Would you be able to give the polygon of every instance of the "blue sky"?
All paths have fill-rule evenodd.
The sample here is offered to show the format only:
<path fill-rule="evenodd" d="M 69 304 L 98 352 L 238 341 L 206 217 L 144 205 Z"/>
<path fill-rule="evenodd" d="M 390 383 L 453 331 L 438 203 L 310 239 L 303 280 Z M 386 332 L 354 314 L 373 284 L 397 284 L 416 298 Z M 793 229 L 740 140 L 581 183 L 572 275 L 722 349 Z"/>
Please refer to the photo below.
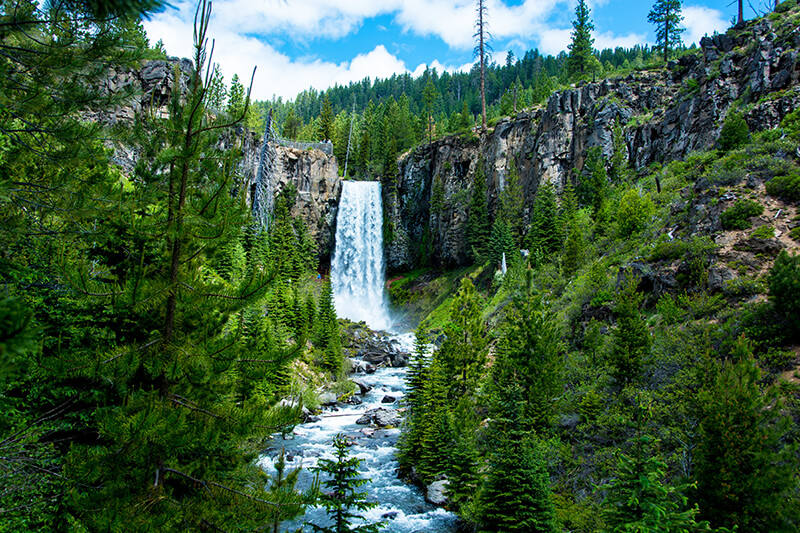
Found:
<path fill-rule="evenodd" d="M 253 68 L 257 67 L 253 90 L 254 99 L 267 100 L 275 96 L 291 99 L 302 90 L 312 87 L 321 90 L 334 85 L 406 72 L 418 75 L 427 66 L 450 71 L 467 69 L 473 63 L 475 0 L 215 0 L 209 29 L 210 37 L 216 40 L 213 61 L 219 63 L 227 82 L 235 73 L 249 81 Z M 503 62 L 509 49 L 518 57 L 534 47 L 547 54 L 555 54 L 565 49 L 569 41 L 576 0 L 486 0 L 495 61 Z M 651 3 L 625 0 L 588 0 L 594 25 L 595 48 L 602 48 L 654 42 L 654 29 L 646 20 Z M 195 3 L 180 0 L 144 24 L 151 42 L 162 39 L 170 55 L 190 56 Z M 727 29 L 736 9 L 726 0 L 685 0 L 683 8 L 686 43 L 696 42 L 703 35 Z"/>

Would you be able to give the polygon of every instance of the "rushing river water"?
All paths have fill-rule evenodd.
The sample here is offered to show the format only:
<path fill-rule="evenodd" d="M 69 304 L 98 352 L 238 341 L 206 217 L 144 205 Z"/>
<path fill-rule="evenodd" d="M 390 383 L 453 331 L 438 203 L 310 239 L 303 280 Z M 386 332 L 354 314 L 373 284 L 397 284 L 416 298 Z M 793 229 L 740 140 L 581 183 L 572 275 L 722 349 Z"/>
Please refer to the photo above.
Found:
<path fill-rule="evenodd" d="M 292 435 L 283 441 L 276 441 L 277 446 L 285 446 L 287 458 L 293 457 L 286 465 L 292 468 L 302 465 L 301 484 L 307 487 L 313 477 L 309 469 L 315 466 L 320 458 L 334 459 L 332 438 L 340 432 L 356 443 L 350 449 L 350 454 L 361 459 L 361 476 L 372 480 L 358 490 L 368 492 L 370 500 L 380 503 L 377 507 L 363 513 L 369 523 L 386 519 L 387 525 L 382 531 L 389 533 L 436 533 L 457 531 L 455 515 L 425 502 L 422 490 L 397 478 L 396 444 L 401 429 L 377 429 L 356 424 L 356 420 L 368 410 L 378 407 L 397 408 L 405 390 L 406 368 L 379 368 L 373 375 L 358 374 L 358 379 L 374 388 L 362 396 L 363 404 L 356 406 L 349 405 L 324 409 L 322 420 L 297 426 Z M 316 508 L 308 511 L 302 520 L 320 525 L 328 524 L 324 509 Z M 270 473 L 274 472 L 273 465 L 279 450 L 273 449 L 261 458 L 262 466 Z M 406 351 L 411 351 L 412 334 L 397 336 Z M 399 399 L 390 405 L 380 403 L 386 394 Z M 283 525 L 285 530 L 292 530 L 300 526 L 302 522 Z M 312 531 L 308 525 L 302 531 Z"/>

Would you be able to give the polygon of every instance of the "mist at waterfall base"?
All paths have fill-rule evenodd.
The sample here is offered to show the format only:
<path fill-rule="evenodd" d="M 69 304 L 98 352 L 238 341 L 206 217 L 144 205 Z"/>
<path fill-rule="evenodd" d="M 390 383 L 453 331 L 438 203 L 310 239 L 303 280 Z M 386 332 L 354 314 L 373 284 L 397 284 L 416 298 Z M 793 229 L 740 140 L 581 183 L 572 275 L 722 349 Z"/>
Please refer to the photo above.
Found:
<path fill-rule="evenodd" d="M 388 330 L 392 325 L 384 288 L 385 280 L 385 268 L 383 252 L 381 185 L 377 182 L 344 181 L 338 210 L 334 252 L 332 260 L 331 279 L 336 310 L 339 317 L 357 322 L 364 321 L 374 330 Z"/>

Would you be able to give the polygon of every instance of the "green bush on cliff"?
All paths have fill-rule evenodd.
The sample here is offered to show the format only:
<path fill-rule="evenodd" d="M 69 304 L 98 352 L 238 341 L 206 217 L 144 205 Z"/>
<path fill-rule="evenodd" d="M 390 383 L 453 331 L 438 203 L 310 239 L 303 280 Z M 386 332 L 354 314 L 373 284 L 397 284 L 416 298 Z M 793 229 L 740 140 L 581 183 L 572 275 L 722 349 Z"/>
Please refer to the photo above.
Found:
<path fill-rule="evenodd" d="M 723 228 L 727 230 L 742 230 L 751 227 L 750 217 L 760 216 L 763 212 L 764 208 L 760 203 L 747 199 L 737 200 L 733 206 L 723 212 L 720 216 L 720 221 Z"/>

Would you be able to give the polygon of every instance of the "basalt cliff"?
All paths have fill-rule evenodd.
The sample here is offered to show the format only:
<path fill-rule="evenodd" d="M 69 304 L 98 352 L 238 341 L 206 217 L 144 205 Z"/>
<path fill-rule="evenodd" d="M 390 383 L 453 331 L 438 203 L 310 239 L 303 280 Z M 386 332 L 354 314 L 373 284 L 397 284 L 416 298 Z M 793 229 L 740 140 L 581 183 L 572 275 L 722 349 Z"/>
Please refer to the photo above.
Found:
<path fill-rule="evenodd" d="M 484 164 L 488 206 L 492 211 L 512 161 L 518 170 L 525 195 L 525 217 L 529 215 L 537 188 L 544 182 L 551 182 L 559 191 L 569 179 L 577 179 L 590 147 L 600 146 L 605 156 L 610 157 L 612 149 L 612 129 L 617 121 L 623 126 L 628 162 L 634 171 L 642 171 L 651 165 L 680 158 L 695 150 L 713 148 L 725 118 L 733 108 L 742 112 L 752 132 L 777 127 L 784 116 L 800 105 L 798 49 L 800 45 L 800 28 L 790 28 L 768 19 L 761 19 L 723 34 L 702 39 L 700 48 L 659 70 L 638 72 L 624 77 L 583 84 L 553 94 L 544 105 L 498 121 L 484 138 L 446 137 L 405 154 L 398 162 L 398 175 L 384 190 L 387 236 L 387 264 L 391 271 L 411 270 L 424 259 L 447 269 L 469 262 L 464 229 L 468 218 L 468 190 L 472 187 L 477 163 Z M 442 180 L 444 191 L 443 207 L 431 209 L 431 196 L 434 179 Z"/>

